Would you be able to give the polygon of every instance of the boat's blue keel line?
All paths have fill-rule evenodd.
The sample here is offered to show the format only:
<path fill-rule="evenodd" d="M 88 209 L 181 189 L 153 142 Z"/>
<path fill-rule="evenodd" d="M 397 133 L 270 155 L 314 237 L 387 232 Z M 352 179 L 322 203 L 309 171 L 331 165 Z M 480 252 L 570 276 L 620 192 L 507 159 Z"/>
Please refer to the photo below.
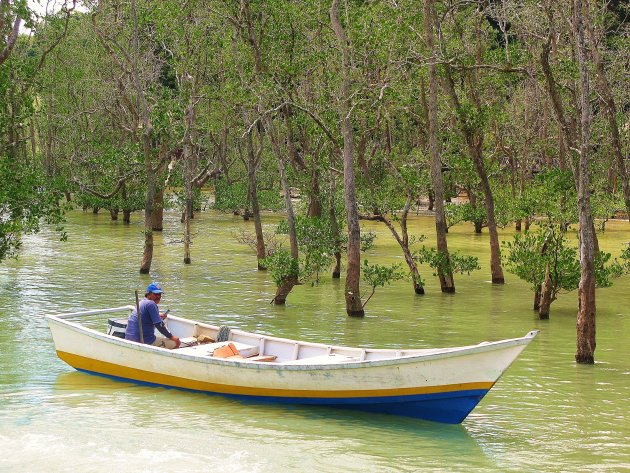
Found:
<path fill-rule="evenodd" d="M 181 390 L 224 396 L 241 400 L 280 404 L 305 405 L 315 405 L 411 417 L 432 421 L 451 424 L 460 424 L 482 399 L 489 390 L 479 389 L 408 395 L 401 396 L 336 398 L 264 396 L 233 394 L 186 388 L 174 387 Z M 119 380 L 145 385 L 175 388 L 172 386 L 101 373 L 84 369 L 76 368 L 79 371 L 112 379 Z"/>

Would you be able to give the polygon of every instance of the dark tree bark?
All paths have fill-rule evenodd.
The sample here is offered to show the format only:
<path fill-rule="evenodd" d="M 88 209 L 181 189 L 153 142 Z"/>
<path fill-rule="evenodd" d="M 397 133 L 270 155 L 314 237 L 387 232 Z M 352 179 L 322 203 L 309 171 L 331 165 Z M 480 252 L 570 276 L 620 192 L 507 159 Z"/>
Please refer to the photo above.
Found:
<path fill-rule="evenodd" d="M 336 249 L 334 253 L 335 262 L 332 274 L 332 279 L 340 279 L 341 257 L 341 235 L 337 219 L 337 215 L 335 207 L 335 203 L 334 190 L 336 186 L 333 172 L 331 169 L 330 188 L 331 189 L 329 203 L 329 215 L 333 237 L 335 242 L 335 247 Z"/>
<path fill-rule="evenodd" d="M 538 310 L 539 316 L 541 320 L 549 319 L 550 309 L 551 304 L 555 299 L 553 290 L 553 286 L 549 267 L 547 264 L 545 275 L 545 279 L 541 287 L 540 292 L 540 302 Z"/>
<path fill-rule="evenodd" d="M 590 20 L 590 15 L 584 16 L 584 27 L 588 32 L 590 44 L 590 50 L 597 76 L 597 80 L 598 90 L 601 95 L 603 105 L 610 131 L 610 138 L 618 175 L 621 180 L 623 193 L 627 216 L 630 222 L 630 186 L 627 168 L 624 160 L 619 129 L 617 122 L 617 108 L 611 88 L 606 72 L 603 60 L 597 46 L 597 41 L 593 26 Z"/>
<path fill-rule="evenodd" d="M 252 136 L 253 130 L 247 134 L 247 149 L 248 159 L 247 163 L 248 179 L 249 200 L 251 207 L 251 214 L 254 220 L 254 224 L 257 243 L 256 242 L 257 264 L 259 271 L 267 269 L 262 265 L 261 261 L 267 256 L 266 251 L 259 204 L 257 192 L 257 181 L 256 177 L 258 164 L 258 160 L 254 148 L 253 138 Z"/>
<path fill-rule="evenodd" d="M 254 133 L 257 128 L 253 126 L 254 122 L 251 118 L 251 113 L 242 105 L 242 113 L 244 124 L 250 124 L 246 137 L 247 149 L 248 194 L 251 207 L 251 215 L 254 220 L 256 239 L 257 265 L 259 270 L 267 269 L 260 262 L 267 256 L 262 225 L 257 190 L 257 174 L 262 152 L 262 136 L 259 150 L 254 149 Z M 249 0 L 240 0 L 240 23 L 236 24 L 240 35 L 251 47 L 254 64 L 255 79 L 259 79 L 263 73 L 263 69 L 261 49 L 251 13 Z M 243 87 L 248 87 L 248 81 L 240 61 L 237 66 Z M 256 108 L 259 114 L 263 106 L 259 104 Z M 246 208 L 244 220 L 249 214 Z"/>
<path fill-rule="evenodd" d="M 409 239 L 407 225 L 407 221 L 409 212 L 413 198 L 410 193 L 407 197 L 405 206 L 400 217 L 400 223 L 401 231 L 399 235 L 391 220 L 384 215 L 380 214 L 375 217 L 377 219 L 385 224 L 388 228 L 401 248 L 412 278 L 412 283 L 415 294 L 421 295 L 425 294 L 425 291 L 421 281 L 420 273 L 409 246 Z"/>
<path fill-rule="evenodd" d="M 539 311 L 540 307 L 541 297 L 542 287 L 540 284 L 536 289 L 534 296 L 533 310 L 538 311 Z"/>
<path fill-rule="evenodd" d="M 163 231 L 163 217 L 164 195 L 164 189 L 160 189 L 155 191 L 155 195 L 152 213 L 152 231 Z"/>
<path fill-rule="evenodd" d="M 589 95 L 590 91 L 589 78 L 588 52 L 585 37 L 584 16 L 590 14 L 588 0 L 573 0 L 573 25 L 579 68 L 579 95 L 581 111 L 580 123 L 581 125 L 577 189 L 578 197 L 581 274 L 578 290 L 579 307 L 577 317 L 576 362 L 584 364 L 593 364 L 596 345 L 595 264 L 595 238 L 593 221 L 590 202 L 590 183 L 588 166 L 592 115 Z"/>
<path fill-rule="evenodd" d="M 495 217 L 494 200 L 487 173 L 483 160 L 483 133 L 479 130 L 474 130 L 459 121 L 461 130 L 466 142 L 469 155 L 474 165 L 480 180 L 484 195 L 487 225 L 489 234 L 491 255 L 490 263 L 492 283 L 497 284 L 501 284 L 505 283 L 501 262 L 500 245 Z M 450 65 L 445 65 L 446 76 L 444 82 L 447 95 L 460 116 L 463 116 L 461 104 L 455 88 L 455 84 Z M 480 234 L 480 229 L 476 223 L 474 230 Z"/>
<path fill-rule="evenodd" d="M 288 227 L 291 257 L 296 261 L 299 257 L 297 235 L 295 223 L 295 218 L 290 189 L 286 173 L 286 165 L 283 156 L 283 152 L 271 120 L 268 117 L 265 121 L 265 127 L 269 136 L 274 153 L 276 156 L 278 170 L 282 187 L 284 193 L 285 207 L 287 214 L 287 223 Z M 282 283 L 277 289 L 276 294 L 273 300 L 276 305 L 280 305 L 285 304 L 288 295 L 294 286 L 298 284 L 298 274 L 287 275 L 283 280 Z"/>
<path fill-rule="evenodd" d="M 345 291 L 346 311 L 349 316 L 365 316 L 360 297 L 360 230 L 355 192 L 354 151 L 354 132 L 350 116 L 351 112 L 351 80 L 350 76 L 351 54 L 349 42 L 339 18 L 339 0 L 333 0 L 330 9 L 330 20 L 342 53 L 342 61 L 341 72 L 342 80 L 340 89 L 339 112 L 341 120 L 341 129 L 343 137 L 344 187 L 344 194 L 348 231 L 348 265 L 346 277 Z"/>
<path fill-rule="evenodd" d="M 437 106 L 438 90 L 437 59 L 434 30 L 435 22 L 435 7 L 434 0 L 424 0 L 424 17 L 425 41 L 431 56 L 429 63 L 429 92 L 427 112 L 428 124 L 428 138 L 435 211 L 435 221 L 437 240 L 437 251 L 445 255 L 446 259 L 449 260 L 449 256 L 446 229 L 447 229 L 444 204 L 444 196 L 442 176 L 442 165 L 438 145 L 438 111 Z M 452 271 L 445 274 L 439 274 L 441 291 L 445 293 L 455 293 L 455 286 Z"/>

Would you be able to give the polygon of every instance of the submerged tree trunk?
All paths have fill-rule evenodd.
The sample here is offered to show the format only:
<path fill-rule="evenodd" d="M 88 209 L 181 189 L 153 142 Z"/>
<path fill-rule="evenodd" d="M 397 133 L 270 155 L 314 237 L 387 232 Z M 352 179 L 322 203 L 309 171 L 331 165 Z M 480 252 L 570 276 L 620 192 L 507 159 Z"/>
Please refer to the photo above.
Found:
<path fill-rule="evenodd" d="M 152 216 L 152 227 L 153 231 L 163 231 L 163 218 L 164 196 L 164 189 L 160 188 L 159 190 L 156 190 L 155 195 Z"/>
<path fill-rule="evenodd" d="M 195 112 L 194 95 L 195 91 L 193 86 L 190 99 L 185 116 L 186 126 L 183 143 L 184 175 L 185 196 L 184 221 L 184 264 L 191 264 L 191 247 L 192 243 L 191 228 L 191 220 L 193 213 L 193 184 L 196 165 L 196 161 L 193 149 L 193 132 L 195 120 Z"/>
<path fill-rule="evenodd" d="M 252 130 L 247 135 L 247 143 L 248 161 L 247 165 L 248 177 L 249 199 L 253 216 L 256 238 L 257 267 L 260 271 L 266 269 L 261 262 L 266 256 L 266 249 L 265 245 L 258 199 L 256 178 L 257 170 L 257 161 L 253 143 Z"/>
<path fill-rule="evenodd" d="M 580 84 L 581 129 L 579 154 L 578 179 L 577 188 L 578 198 L 581 274 L 578 290 L 579 307 L 577 317 L 576 362 L 584 364 L 593 364 L 596 345 L 596 328 L 595 275 L 594 267 L 595 253 L 595 235 L 590 200 L 590 184 L 588 164 L 592 114 L 589 98 L 589 68 L 587 62 L 588 51 L 585 39 L 584 16 L 590 14 L 587 0 L 574 0 L 573 24 L 579 68 Z"/>
<path fill-rule="evenodd" d="M 485 201 L 486 219 L 489 232 L 491 257 L 490 262 L 492 283 L 501 285 L 505 282 L 501 264 L 500 245 L 494 211 L 494 198 L 483 159 L 483 144 L 484 134 L 482 129 L 472 128 L 463 122 L 460 117 L 459 125 L 466 142 L 470 158 L 474 165 L 481 183 Z M 466 116 L 457 93 L 451 67 L 447 63 L 444 68 L 446 73 L 443 82 L 448 96 L 459 117 Z M 481 106 L 477 95 L 474 71 L 471 77 L 473 82 L 470 86 L 468 94 L 478 110 Z M 475 232 L 479 228 L 475 224 Z M 476 34 L 480 35 L 479 28 Z M 481 58 L 477 58 L 478 63 Z"/>
<path fill-rule="evenodd" d="M 356 206 L 354 160 L 354 136 L 353 127 L 350 116 L 351 112 L 351 80 L 350 76 L 351 58 L 350 44 L 339 18 L 339 6 L 340 0 L 333 0 L 330 10 L 330 20 L 342 53 L 341 78 L 339 109 L 344 146 L 343 145 L 344 197 L 347 217 L 348 235 L 348 263 L 345 288 L 346 311 L 349 316 L 365 316 L 360 296 L 360 231 L 358 215 L 358 210 Z"/>
<path fill-rule="evenodd" d="M 128 208 L 123 208 L 123 223 L 125 224 L 129 224 L 130 222 L 131 210 Z M 126 185 L 124 181 L 121 186 L 121 196 L 124 201 L 126 201 L 128 197 Z"/>
<path fill-rule="evenodd" d="M 504 284 L 505 281 L 501 264 L 500 244 L 494 210 L 494 199 L 485 167 L 482 157 L 481 144 L 476 143 L 469 148 L 478 174 L 480 178 L 485 200 L 487 224 L 490 239 L 491 261 L 491 271 L 492 283 L 497 284 Z"/>
<path fill-rule="evenodd" d="M 144 274 L 148 274 L 152 263 L 153 251 L 153 226 L 152 222 L 153 212 L 156 190 L 156 172 L 153 165 L 153 145 L 152 140 L 153 136 L 153 127 L 150 116 L 150 112 L 144 91 L 141 82 L 139 68 L 140 57 L 139 36 L 138 17 L 136 7 L 136 0 L 131 0 L 131 11 L 133 23 L 133 59 L 131 65 L 133 82 L 138 101 L 138 117 L 141 121 L 142 129 L 141 141 L 144 157 L 144 161 L 147 183 L 147 188 L 145 205 L 144 238 L 144 247 L 143 256 L 140 267 L 140 273 Z"/>
<path fill-rule="evenodd" d="M 538 311 L 539 311 L 540 307 L 541 298 L 542 286 L 540 285 L 539 284 L 534 293 L 534 297 L 533 310 Z"/>
<path fill-rule="evenodd" d="M 450 260 L 448 249 L 446 228 L 447 229 L 444 204 L 444 196 L 442 174 L 442 164 L 438 146 L 438 111 L 437 107 L 438 89 L 437 61 L 434 37 L 434 29 L 435 7 L 434 0 L 424 0 L 424 17 L 425 39 L 426 45 L 430 52 L 431 58 L 429 62 L 429 94 L 427 111 L 429 140 L 429 151 L 431 163 L 431 175 L 433 188 L 435 211 L 435 221 L 437 241 L 437 251 L 445 255 L 446 261 Z M 447 274 L 439 274 L 441 291 L 445 293 L 455 293 L 455 287 L 453 275 L 450 270 Z"/>
<path fill-rule="evenodd" d="M 335 261 L 332 276 L 333 279 L 340 279 L 341 255 L 341 236 L 339 226 L 337 220 L 337 215 L 335 207 L 335 194 L 334 196 L 335 182 L 332 170 L 331 172 L 330 186 L 329 215 L 332 234 L 333 236 L 335 249 L 334 254 Z"/>
<path fill-rule="evenodd" d="M 286 174 L 285 162 L 278 138 L 275 134 L 271 120 L 267 118 L 266 123 L 266 127 L 272 146 L 274 153 L 276 156 L 278 169 L 280 180 L 284 194 L 285 206 L 287 214 L 287 223 L 288 227 L 291 257 L 297 262 L 299 257 L 297 236 L 294 212 L 290 189 Z M 277 305 L 285 304 L 288 295 L 294 286 L 298 284 L 298 274 L 290 274 L 283 278 L 282 284 L 278 287 L 273 301 Z"/>
<path fill-rule="evenodd" d="M 554 300 L 552 282 L 550 271 L 549 264 L 547 264 L 545 275 L 545 279 L 541 287 L 540 294 L 540 303 L 538 311 L 541 320 L 549 319 L 550 309 L 551 304 Z"/>
<path fill-rule="evenodd" d="M 391 221 L 384 215 L 380 214 L 376 217 L 385 224 L 391 232 L 394 237 L 401 248 L 407 265 L 410 271 L 414 292 L 419 295 L 424 295 L 425 293 L 421 277 L 416 262 L 413 257 L 412 253 L 409 246 L 409 240 L 407 226 L 407 220 L 412 201 L 412 196 L 409 194 L 407 198 L 406 203 L 400 218 L 401 234 L 398 233 Z"/>
<path fill-rule="evenodd" d="M 143 256 L 140 267 L 140 274 L 148 274 L 152 263 L 153 251 L 153 233 L 152 224 L 153 204 L 155 196 L 155 177 L 151 164 L 150 129 L 147 129 L 143 134 L 143 145 L 145 157 L 145 166 L 147 181 L 147 187 L 144 217 L 144 245 Z"/>

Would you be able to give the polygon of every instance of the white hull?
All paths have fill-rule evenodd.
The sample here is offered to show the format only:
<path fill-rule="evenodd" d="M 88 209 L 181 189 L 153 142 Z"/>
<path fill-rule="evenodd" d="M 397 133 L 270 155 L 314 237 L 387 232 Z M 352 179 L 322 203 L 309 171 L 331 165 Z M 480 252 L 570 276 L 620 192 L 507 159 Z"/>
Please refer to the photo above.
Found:
<path fill-rule="evenodd" d="M 211 357 L 206 345 L 172 350 L 134 343 L 90 329 L 68 319 L 86 314 L 79 313 L 48 317 L 56 349 L 60 358 L 77 369 L 142 382 L 278 402 L 331 405 L 417 417 L 451 423 L 461 422 L 538 332 L 530 332 L 525 337 L 458 348 L 418 350 L 383 350 L 340 347 L 289 340 L 232 330 L 229 337 L 243 353 L 253 350 L 261 355 L 276 355 L 275 362 L 252 361 L 246 358 L 224 359 Z M 181 337 L 190 337 L 201 332 L 215 335 L 219 328 L 169 316 L 169 330 Z"/>

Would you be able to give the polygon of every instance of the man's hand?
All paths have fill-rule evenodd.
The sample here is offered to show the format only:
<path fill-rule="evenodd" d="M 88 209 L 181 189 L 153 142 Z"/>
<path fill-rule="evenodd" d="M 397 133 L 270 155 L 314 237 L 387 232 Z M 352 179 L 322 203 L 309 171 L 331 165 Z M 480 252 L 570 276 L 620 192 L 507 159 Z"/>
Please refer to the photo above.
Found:
<path fill-rule="evenodd" d="M 174 348 L 179 348 L 181 343 L 181 342 L 179 338 L 180 337 L 172 336 L 170 340 L 174 341 L 176 343 L 176 347 Z"/>

